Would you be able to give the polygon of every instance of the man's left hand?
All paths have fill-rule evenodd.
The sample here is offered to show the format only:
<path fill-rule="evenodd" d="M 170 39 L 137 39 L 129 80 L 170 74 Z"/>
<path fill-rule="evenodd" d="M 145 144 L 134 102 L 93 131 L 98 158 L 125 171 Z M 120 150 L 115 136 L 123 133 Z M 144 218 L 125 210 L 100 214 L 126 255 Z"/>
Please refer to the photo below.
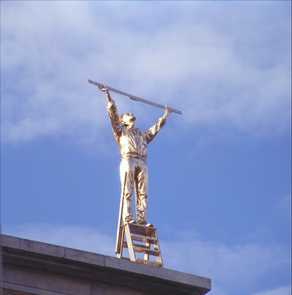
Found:
<path fill-rule="evenodd" d="M 165 106 L 164 109 L 164 111 L 168 118 L 169 114 L 171 114 L 171 110 L 170 112 L 167 106 Z"/>

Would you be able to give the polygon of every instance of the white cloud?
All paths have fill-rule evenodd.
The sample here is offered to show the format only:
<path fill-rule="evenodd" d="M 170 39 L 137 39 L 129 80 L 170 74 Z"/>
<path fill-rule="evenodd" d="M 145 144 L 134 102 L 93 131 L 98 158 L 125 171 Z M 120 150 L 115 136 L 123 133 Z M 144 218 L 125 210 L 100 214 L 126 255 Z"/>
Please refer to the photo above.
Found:
<path fill-rule="evenodd" d="M 282 4 L 260 3 L 217 3 L 211 6 L 207 3 L 157 3 L 154 17 L 148 17 L 153 11 L 153 3 L 95 2 L 60 1 L 56 2 L 2 2 L 2 54 L 2 138 L 5 143 L 32 140 L 40 136 L 69 136 L 78 142 L 91 143 L 102 135 L 103 128 L 108 125 L 104 95 L 87 83 L 87 77 L 130 93 L 180 109 L 184 113 L 179 122 L 193 126 L 201 126 L 220 133 L 227 129 L 253 136 L 274 136 L 289 131 L 290 121 L 290 35 L 289 31 L 290 23 Z M 142 104 L 134 104 L 124 99 L 118 100 L 121 112 L 130 107 L 143 117 Z"/>
<path fill-rule="evenodd" d="M 223 295 L 232 294 L 250 294 L 252 290 L 265 288 L 259 282 L 268 280 L 276 274 L 280 272 L 289 272 L 291 259 L 290 254 L 290 249 L 277 245 L 273 245 L 261 243 L 249 243 L 233 245 L 228 245 L 215 241 L 206 241 L 190 232 L 181 233 L 174 237 L 174 241 L 161 241 L 161 245 L 165 267 L 202 276 L 209 277 L 212 279 L 212 289 L 211 293 Z M 260 293 L 260 295 L 287 295 L 288 287 L 274 289 L 273 293 Z"/>
<path fill-rule="evenodd" d="M 221 243 L 210 241 L 204 241 L 197 237 L 193 237 L 192 233 L 181 233 L 181 235 L 175 237 L 175 241 L 162 242 L 162 249 L 167 249 L 166 254 L 164 251 L 164 259 L 168 262 L 166 267 L 180 270 L 211 277 L 216 282 L 226 286 L 234 286 L 235 281 L 238 287 L 244 287 L 244 285 L 253 283 L 260 278 L 270 272 L 276 272 L 284 267 L 289 268 L 290 262 L 289 250 L 279 245 L 264 245 L 256 243 L 251 243 L 228 246 Z"/>
<path fill-rule="evenodd" d="M 83 226 L 61 226 L 49 224 L 24 224 L 20 225 L 3 227 L 3 234 L 5 234 L 18 237 L 52 244 L 76 249 L 92 252 L 100 254 L 114 256 L 114 252 L 115 242 L 112 237 L 110 237 L 99 230 L 91 227 Z"/>
<path fill-rule="evenodd" d="M 275 289 L 262 291 L 257 293 L 251 294 L 254 295 L 291 295 L 291 286 L 282 286 L 280 287 Z"/>

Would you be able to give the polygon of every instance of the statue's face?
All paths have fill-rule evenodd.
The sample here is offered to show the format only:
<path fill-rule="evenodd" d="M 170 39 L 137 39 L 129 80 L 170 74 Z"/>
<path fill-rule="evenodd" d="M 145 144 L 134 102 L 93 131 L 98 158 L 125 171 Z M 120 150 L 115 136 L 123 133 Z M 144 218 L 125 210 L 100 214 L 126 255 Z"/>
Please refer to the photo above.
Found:
<path fill-rule="evenodd" d="M 136 120 L 135 115 L 134 117 L 133 113 L 127 113 L 123 115 L 123 120 L 126 124 L 130 126 L 130 125 L 134 124 L 134 123 Z"/>

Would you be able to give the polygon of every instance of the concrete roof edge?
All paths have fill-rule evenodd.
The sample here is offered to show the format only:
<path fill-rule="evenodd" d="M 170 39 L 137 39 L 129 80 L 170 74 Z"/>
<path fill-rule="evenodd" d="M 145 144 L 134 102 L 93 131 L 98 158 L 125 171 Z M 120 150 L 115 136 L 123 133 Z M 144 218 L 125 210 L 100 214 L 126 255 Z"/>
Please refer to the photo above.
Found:
<path fill-rule="evenodd" d="M 211 290 L 211 279 L 195 275 L 149 265 L 133 262 L 123 259 L 80 250 L 55 245 L 6 235 L 1 235 L 1 242 L 2 246 L 17 250 L 26 251 L 36 254 L 45 255 L 57 258 L 67 259 L 73 261 L 90 264 L 94 266 L 105 267 L 121 271 L 134 273 L 137 275 L 148 276 L 176 283 L 189 285 L 190 286 L 195 286 L 207 290 Z"/>

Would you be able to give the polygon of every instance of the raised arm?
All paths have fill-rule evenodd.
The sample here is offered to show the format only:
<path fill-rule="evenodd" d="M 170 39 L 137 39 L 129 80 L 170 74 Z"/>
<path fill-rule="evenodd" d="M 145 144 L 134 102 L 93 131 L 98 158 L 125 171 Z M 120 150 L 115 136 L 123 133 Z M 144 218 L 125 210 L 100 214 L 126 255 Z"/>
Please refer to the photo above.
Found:
<path fill-rule="evenodd" d="M 102 86 L 98 86 L 99 90 L 103 91 L 101 92 L 106 92 L 107 100 L 108 102 L 112 101 L 111 97 L 108 90 L 106 86 L 100 87 Z"/>
<path fill-rule="evenodd" d="M 147 143 L 150 143 L 165 124 L 167 119 L 171 112 L 170 112 L 166 106 L 165 105 L 164 111 L 165 111 L 164 115 L 160 118 L 158 120 L 155 124 L 146 131 L 147 141 Z"/>
<path fill-rule="evenodd" d="M 120 147 L 120 143 L 119 140 L 121 133 L 122 127 L 117 110 L 116 104 L 115 103 L 112 99 L 107 88 L 105 86 L 101 87 L 99 85 L 99 90 L 106 92 L 107 98 L 107 108 L 113 131 L 115 139 L 119 147 Z"/>

